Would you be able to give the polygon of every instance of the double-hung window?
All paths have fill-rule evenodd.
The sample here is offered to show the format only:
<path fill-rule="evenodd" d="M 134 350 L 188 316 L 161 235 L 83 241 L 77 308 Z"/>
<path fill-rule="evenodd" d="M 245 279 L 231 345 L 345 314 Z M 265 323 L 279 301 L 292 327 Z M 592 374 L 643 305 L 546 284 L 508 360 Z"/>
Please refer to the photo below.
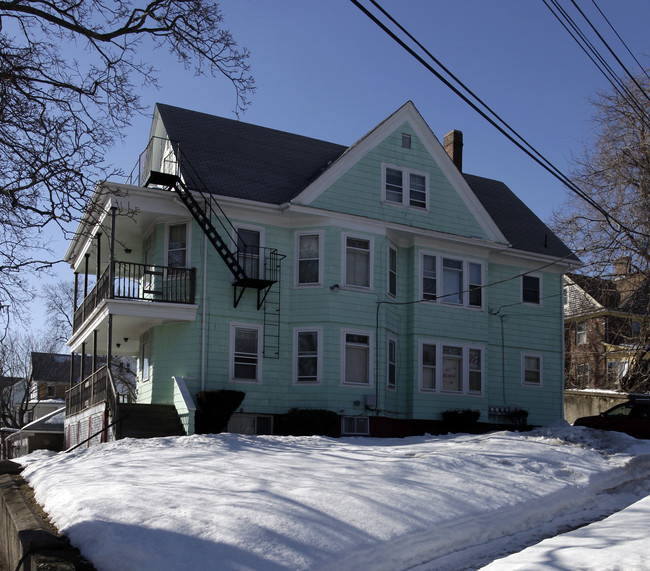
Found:
<path fill-rule="evenodd" d="M 421 341 L 419 354 L 420 364 L 420 390 L 424 392 L 440 392 L 481 395 L 483 391 L 483 348 L 440 342 L 433 343 Z"/>
<path fill-rule="evenodd" d="M 576 345 L 586 344 L 586 321 L 576 323 Z"/>
<path fill-rule="evenodd" d="M 364 332 L 350 331 L 343 331 L 343 349 L 342 370 L 343 384 L 358 385 L 370 385 L 371 375 L 371 338 L 369 334 Z"/>
<path fill-rule="evenodd" d="M 396 388 L 397 366 L 397 343 L 395 339 L 389 337 L 387 341 L 387 387 L 392 389 Z"/>
<path fill-rule="evenodd" d="M 294 333 L 295 376 L 295 384 L 314 384 L 321 382 L 321 357 L 322 351 L 321 334 L 319 329 L 296 329 Z"/>
<path fill-rule="evenodd" d="M 442 274 L 443 280 L 442 302 L 460 305 L 463 303 L 463 261 L 447 258 L 443 258 L 442 262 L 443 268 Z"/>
<path fill-rule="evenodd" d="M 394 247 L 390 246 L 388 248 L 388 272 L 387 279 L 388 285 L 387 290 L 389 295 L 396 298 L 397 292 L 397 251 Z"/>
<path fill-rule="evenodd" d="M 181 224 L 173 224 L 168 226 L 167 266 L 175 268 L 183 268 L 187 267 L 187 226 L 186 222 Z"/>
<path fill-rule="evenodd" d="M 530 354 L 522 354 L 522 381 L 523 385 L 541 386 L 542 382 L 542 358 L 540 355 Z"/>
<path fill-rule="evenodd" d="M 231 341 L 232 345 L 231 354 L 231 380 L 235 381 L 254 382 L 258 382 L 262 379 L 260 373 L 261 355 L 260 346 L 261 330 L 260 326 L 254 325 L 231 325 Z"/>
<path fill-rule="evenodd" d="M 344 282 L 346 286 L 361 288 L 371 288 L 372 268 L 372 261 L 371 240 L 352 236 L 345 236 L 345 277 Z"/>
<path fill-rule="evenodd" d="M 244 270 L 247 277 L 256 279 L 260 277 L 260 269 L 261 235 L 259 231 L 250 229 L 237 228 L 237 245 L 238 261 Z"/>
<path fill-rule="evenodd" d="M 541 278 L 537 276 L 523 275 L 522 278 L 522 303 L 541 305 Z"/>
<path fill-rule="evenodd" d="M 388 203 L 422 209 L 428 208 L 428 176 L 424 173 L 394 166 L 384 165 L 383 171 L 384 187 L 384 200 Z"/>
<path fill-rule="evenodd" d="M 434 301 L 437 299 L 437 284 L 436 261 L 436 257 L 434 256 L 424 254 L 422 257 L 422 299 Z"/>
<path fill-rule="evenodd" d="M 442 256 L 436 256 L 424 253 L 421 256 L 421 299 L 452 305 L 479 308 L 483 307 L 483 287 L 482 264 L 466 260 Z"/>
<path fill-rule="evenodd" d="M 297 235 L 297 285 L 317 285 L 321 283 L 321 261 L 322 257 L 321 252 L 321 235 L 317 233 L 302 233 Z"/>

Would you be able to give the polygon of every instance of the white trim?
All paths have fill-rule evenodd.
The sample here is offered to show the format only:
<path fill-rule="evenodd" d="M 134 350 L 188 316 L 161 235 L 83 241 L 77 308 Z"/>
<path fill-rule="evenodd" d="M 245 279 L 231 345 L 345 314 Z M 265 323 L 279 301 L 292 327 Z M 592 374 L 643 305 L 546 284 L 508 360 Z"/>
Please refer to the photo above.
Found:
<path fill-rule="evenodd" d="M 374 382 L 374 361 L 373 357 L 374 353 L 374 343 L 373 332 L 369 330 L 349 329 L 341 329 L 340 346 L 340 362 L 341 366 L 340 373 L 340 383 L 342 386 L 355 387 L 372 387 Z M 347 334 L 364 336 L 368 338 L 368 383 L 358 383 L 346 382 L 346 373 L 347 347 L 346 338 Z"/>
<path fill-rule="evenodd" d="M 321 385 L 323 377 L 322 373 L 323 367 L 323 327 L 310 327 L 302 326 L 300 327 L 295 327 L 293 331 L 293 359 L 292 384 L 295 386 L 308 386 Z M 299 356 L 298 349 L 298 337 L 301 332 L 316 332 L 318 336 L 317 343 L 317 366 L 316 381 L 304 382 L 306 381 L 298 381 L 298 360 Z"/>
<path fill-rule="evenodd" d="M 528 273 L 521 276 L 520 280 L 520 300 L 522 305 L 530 307 L 543 307 L 543 285 L 542 274 L 538 273 Z M 524 301 L 523 292 L 524 286 L 523 288 L 524 277 L 530 277 L 539 279 L 539 303 L 532 302 L 528 302 Z"/>
<path fill-rule="evenodd" d="M 353 290 L 357 291 L 370 292 L 374 291 L 374 236 L 366 236 L 355 233 L 346 232 L 342 233 L 341 278 L 341 288 Z M 349 238 L 361 240 L 368 242 L 369 260 L 369 286 L 352 285 L 347 283 L 347 241 Z"/>
<path fill-rule="evenodd" d="M 399 291 L 398 283 L 399 281 L 399 252 L 397 247 L 393 243 L 389 241 L 387 245 L 386 256 L 386 292 L 388 296 L 394 299 L 398 297 Z M 395 251 L 395 293 L 390 292 L 391 264 L 390 255 L 391 251 Z"/>
<path fill-rule="evenodd" d="M 369 417 L 365 416 L 357 416 L 347 415 L 341 417 L 341 434 L 347 436 L 366 436 L 370 434 Z M 349 420 L 354 420 L 355 430 L 353 431 L 346 431 L 345 428 L 346 421 L 351 421 Z M 359 420 L 364 420 L 367 428 L 366 430 L 357 430 Z"/>
<path fill-rule="evenodd" d="M 295 250 L 294 263 L 294 286 L 301 288 L 309 288 L 322 287 L 324 282 L 323 278 L 324 262 L 324 232 L 321 230 L 308 231 L 310 230 L 301 230 L 295 232 L 294 237 Z M 303 236 L 318 236 L 318 281 L 313 283 L 299 283 L 299 276 L 300 250 L 300 238 Z"/>
<path fill-rule="evenodd" d="M 382 183 L 381 192 L 381 200 L 382 204 L 386 204 L 398 207 L 402 207 L 412 209 L 423 212 L 429 212 L 430 200 L 430 176 L 428 172 L 418 170 L 407 167 L 389 163 L 381 162 L 381 179 Z M 386 194 L 386 169 L 392 169 L 402 172 L 402 198 L 401 202 L 392 201 L 387 199 Z M 410 203 L 410 175 L 412 174 L 424 177 L 425 181 L 425 207 L 412 206 Z"/>
<path fill-rule="evenodd" d="M 230 322 L 230 337 L 228 358 L 229 360 L 229 382 L 241 384 L 261 384 L 262 380 L 262 357 L 263 335 L 262 325 L 252 323 L 234 322 Z M 239 379 L 234 376 L 234 356 L 235 335 L 237 329 L 251 329 L 257 331 L 257 351 L 256 374 L 255 380 L 247 379 Z"/>
<path fill-rule="evenodd" d="M 470 282 L 470 271 L 469 264 L 478 264 L 481 268 L 481 286 L 485 286 L 485 275 L 487 262 L 476 258 L 469 258 L 464 256 L 453 254 L 448 254 L 435 251 L 423 249 L 419 251 L 418 286 L 418 294 L 420 300 L 424 300 L 424 290 L 423 283 L 424 279 L 423 270 L 423 266 L 424 256 L 435 257 L 436 285 L 435 300 L 426 300 L 430 303 L 434 303 L 448 307 L 454 307 L 479 311 L 485 310 L 486 302 L 486 296 L 487 288 L 483 287 L 481 294 L 481 305 L 470 305 L 470 294 L 469 290 Z M 454 303 L 446 300 L 444 296 L 444 259 L 461 262 L 462 266 L 462 294 L 461 303 Z"/>
<path fill-rule="evenodd" d="M 192 267 L 190 262 L 191 258 L 191 229 L 192 227 L 191 220 L 187 219 L 165 222 L 163 261 L 163 266 L 169 266 L 169 236 L 170 226 L 185 225 L 186 229 L 185 236 L 186 243 L 185 256 L 186 256 L 184 269 Z M 155 254 L 155 241 L 152 235 L 152 245 Z"/>
<path fill-rule="evenodd" d="M 521 385 L 528 387 L 543 387 L 543 356 L 540 352 L 522 351 L 521 354 Z M 540 378 L 539 383 L 526 382 L 525 377 L 525 357 L 539 358 L 539 376 Z"/>
<path fill-rule="evenodd" d="M 386 339 L 386 359 L 385 357 L 386 385 L 387 389 L 393 391 L 397 390 L 397 374 L 399 358 L 398 355 L 398 343 L 396 335 L 388 335 Z M 395 359 L 394 363 L 395 369 L 395 375 L 394 384 L 390 385 L 389 381 L 390 377 L 389 373 L 390 367 L 390 346 L 391 342 L 394 343 L 395 349 Z"/>
<path fill-rule="evenodd" d="M 418 392 L 426 394 L 437 394 L 481 397 L 485 395 L 485 389 L 486 381 L 485 374 L 486 366 L 485 368 L 486 351 L 484 345 L 437 339 L 422 338 L 418 340 L 418 359 L 417 363 L 418 379 Z M 459 391 L 443 390 L 443 347 L 461 348 L 461 360 L 462 366 L 461 375 L 461 383 L 462 389 Z M 435 368 L 434 389 L 423 388 L 422 364 L 423 349 L 423 345 L 431 345 L 435 346 Z M 481 391 L 471 391 L 469 387 L 469 354 L 470 350 L 476 350 L 480 351 L 481 357 Z"/>
<path fill-rule="evenodd" d="M 490 240 L 503 244 L 509 243 L 480 202 L 412 102 L 408 101 L 401 107 L 348 149 L 314 181 L 291 202 L 297 204 L 307 205 L 315 200 L 337 180 L 386 138 L 399 129 L 406 122 L 436 163 Z"/>

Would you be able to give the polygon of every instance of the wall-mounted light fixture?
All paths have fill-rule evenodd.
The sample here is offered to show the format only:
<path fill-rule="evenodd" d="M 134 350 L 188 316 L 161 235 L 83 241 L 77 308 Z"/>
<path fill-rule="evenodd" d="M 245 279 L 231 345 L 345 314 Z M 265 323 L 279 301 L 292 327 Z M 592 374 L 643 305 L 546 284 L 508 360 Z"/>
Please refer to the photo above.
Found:
<path fill-rule="evenodd" d="M 333 291 L 339 291 L 340 289 L 340 287 L 338 283 L 331 286 L 330 285 L 330 290 Z"/>
<path fill-rule="evenodd" d="M 130 255 L 132 253 L 132 249 L 128 248 L 125 248 L 124 250 L 125 254 Z"/>

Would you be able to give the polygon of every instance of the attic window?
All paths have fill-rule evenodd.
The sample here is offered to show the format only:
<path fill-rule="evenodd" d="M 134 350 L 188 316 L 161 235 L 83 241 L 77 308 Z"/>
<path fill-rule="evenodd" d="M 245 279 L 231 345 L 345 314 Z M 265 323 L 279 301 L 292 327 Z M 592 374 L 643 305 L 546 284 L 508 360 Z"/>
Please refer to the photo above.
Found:
<path fill-rule="evenodd" d="M 411 135 L 407 133 L 402 133 L 402 148 L 409 149 L 411 149 Z"/>

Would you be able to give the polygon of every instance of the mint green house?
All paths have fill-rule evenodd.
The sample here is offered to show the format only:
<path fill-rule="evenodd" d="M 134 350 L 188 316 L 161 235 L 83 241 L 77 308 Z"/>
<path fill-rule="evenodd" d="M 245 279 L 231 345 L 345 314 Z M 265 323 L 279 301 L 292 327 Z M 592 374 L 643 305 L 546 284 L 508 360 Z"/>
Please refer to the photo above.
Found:
<path fill-rule="evenodd" d="M 424 432 L 449 409 L 479 409 L 481 422 L 504 423 L 513 411 L 526 410 L 529 424 L 542 425 L 563 417 L 563 274 L 579 265 L 579 260 L 503 183 L 462 173 L 462 133 L 453 130 L 441 145 L 410 101 L 349 147 L 343 146 L 160 104 L 156 106 L 148 145 L 129 184 L 107 182 L 99 184 L 65 257 L 74 270 L 77 296 L 71 352 L 106 356 L 92 361 L 110 364 L 112 356 L 129 355 L 138 358 L 138 405 L 166 405 L 181 419 L 185 432 L 193 433 L 197 392 L 229 389 L 244 391 L 245 397 L 227 428 L 236 433 L 274 433 L 288 409 L 328 409 L 340 416 L 340 434 L 399 435 Z M 68 395 L 67 439 L 70 445 L 112 426 L 94 439 L 118 437 L 123 405 L 113 387 L 111 367 L 92 366 Z"/>

